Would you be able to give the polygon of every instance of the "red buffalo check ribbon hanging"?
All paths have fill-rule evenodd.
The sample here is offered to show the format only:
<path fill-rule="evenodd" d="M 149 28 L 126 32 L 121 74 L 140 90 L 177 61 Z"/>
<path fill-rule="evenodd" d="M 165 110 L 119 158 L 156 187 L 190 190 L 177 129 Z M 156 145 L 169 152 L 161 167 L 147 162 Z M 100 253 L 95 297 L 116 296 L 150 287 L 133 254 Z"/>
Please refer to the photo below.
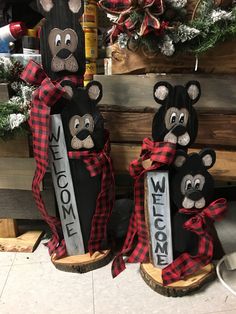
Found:
<path fill-rule="evenodd" d="M 36 169 L 32 184 L 32 191 L 37 206 L 42 216 L 42 217 L 49 226 L 52 232 L 52 238 L 47 244 L 50 255 L 54 253 L 56 258 L 60 258 L 66 254 L 66 249 L 64 240 L 61 240 L 59 234 L 61 234 L 61 225 L 59 220 L 55 217 L 48 215 L 45 205 L 40 192 L 40 185 L 45 175 L 48 164 L 49 121 L 50 109 L 58 100 L 64 96 L 66 92 L 60 83 L 63 81 L 68 80 L 76 86 L 83 84 L 83 80 L 75 76 L 67 76 L 53 82 L 46 74 L 42 67 L 31 59 L 21 75 L 21 79 L 30 84 L 38 87 L 34 92 L 32 96 L 32 106 L 30 114 L 29 124 L 31 128 L 33 139 L 33 145 L 34 157 L 36 161 Z"/>
<path fill-rule="evenodd" d="M 91 255 L 97 251 L 102 251 L 103 247 L 102 246 L 105 241 L 106 243 L 107 233 L 107 224 L 110 217 L 114 202 L 115 196 L 115 185 L 114 174 L 111 157 L 110 156 L 110 146 L 109 135 L 106 131 L 106 142 L 104 147 L 102 151 L 98 152 L 82 151 L 72 151 L 68 152 L 68 157 L 71 159 L 82 159 L 85 164 L 87 169 L 89 172 L 91 177 L 101 174 L 101 190 L 97 198 L 96 202 L 96 206 L 95 213 L 92 220 L 92 224 L 89 242 L 88 245 L 88 249 Z"/>
<path fill-rule="evenodd" d="M 111 40 L 115 40 L 120 33 L 127 33 L 128 35 L 137 34 L 140 36 L 144 36 L 153 31 L 158 30 L 162 27 L 158 18 L 159 15 L 163 14 L 164 10 L 163 1 L 161 0 L 125 0 L 101 0 L 97 3 L 101 8 L 109 14 L 117 16 L 117 18 L 111 31 Z M 141 14 L 143 20 L 136 19 L 136 20 L 132 17 L 132 13 L 136 13 Z"/>
<path fill-rule="evenodd" d="M 154 142 L 148 138 L 144 138 L 140 158 L 131 162 L 129 171 L 131 176 L 134 178 L 134 196 L 135 204 L 134 211 L 130 219 L 129 226 L 125 242 L 121 251 L 114 260 L 112 266 L 112 274 L 114 278 L 125 269 L 125 262 L 123 258 L 124 255 L 129 255 L 126 260 L 127 263 L 145 262 L 149 261 L 149 247 L 148 232 L 145 221 L 144 202 L 144 174 L 148 171 L 156 170 L 163 166 L 171 164 L 174 158 L 176 149 L 176 145 L 168 142 Z M 150 158 L 153 164 L 148 168 L 144 169 L 142 162 Z M 137 243 L 135 242 L 137 237 Z"/>
<path fill-rule="evenodd" d="M 180 213 L 189 214 L 196 214 L 184 223 L 184 228 L 195 233 L 199 236 L 198 252 L 196 256 L 192 256 L 187 252 L 182 254 L 178 257 L 169 265 L 162 270 L 163 285 L 168 285 L 172 283 L 185 278 L 185 277 L 194 273 L 211 262 L 213 255 L 213 240 L 211 236 L 206 229 L 207 224 L 206 219 L 208 218 L 214 221 L 221 220 L 224 216 L 226 212 L 227 208 L 227 202 L 224 198 L 220 198 L 210 204 L 209 206 L 202 210 L 196 209 L 197 210 L 183 208 L 179 210 Z"/>

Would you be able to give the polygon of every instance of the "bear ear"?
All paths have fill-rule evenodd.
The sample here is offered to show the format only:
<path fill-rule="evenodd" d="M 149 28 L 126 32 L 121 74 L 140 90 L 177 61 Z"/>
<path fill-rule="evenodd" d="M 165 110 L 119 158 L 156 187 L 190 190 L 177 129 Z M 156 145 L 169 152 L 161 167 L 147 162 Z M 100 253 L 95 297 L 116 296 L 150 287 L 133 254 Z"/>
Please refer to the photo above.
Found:
<path fill-rule="evenodd" d="M 208 148 L 201 150 L 201 152 L 199 154 L 204 165 L 207 169 L 211 168 L 215 163 L 216 159 L 216 154 L 214 150 L 209 148 Z"/>
<path fill-rule="evenodd" d="M 201 90 L 200 83 L 197 81 L 190 81 L 186 84 L 185 88 L 186 87 L 187 92 L 189 96 L 192 101 L 192 104 L 195 104 L 200 98 L 201 94 Z"/>
<path fill-rule="evenodd" d="M 90 100 L 96 104 L 102 99 L 103 93 L 103 89 L 101 83 L 97 81 L 92 81 L 88 83 L 86 87 L 87 92 L 90 99 Z"/>
<path fill-rule="evenodd" d="M 156 102 L 162 105 L 170 93 L 171 89 L 172 89 L 172 85 L 167 82 L 161 82 L 163 81 L 159 82 L 154 85 L 153 94 L 154 98 Z"/>
<path fill-rule="evenodd" d="M 54 5 L 54 1 L 52 0 L 38 0 L 37 2 L 39 11 L 45 16 L 51 11 Z"/>
<path fill-rule="evenodd" d="M 174 163 L 173 163 L 175 167 L 176 168 L 178 169 L 182 167 L 186 161 L 188 157 L 187 153 L 183 150 L 177 150 L 175 158 Z"/>
<path fill-rule="evenodd" d="M 83 0 L 69 0 L 68 3 L 69 9 L 70 9 L 72 13 L 76 14 L 79 13 L 79 12 L 82 7 L 82 3 L 81 1 Z M 82 15 L 82 12 L 81 13 Z"/>

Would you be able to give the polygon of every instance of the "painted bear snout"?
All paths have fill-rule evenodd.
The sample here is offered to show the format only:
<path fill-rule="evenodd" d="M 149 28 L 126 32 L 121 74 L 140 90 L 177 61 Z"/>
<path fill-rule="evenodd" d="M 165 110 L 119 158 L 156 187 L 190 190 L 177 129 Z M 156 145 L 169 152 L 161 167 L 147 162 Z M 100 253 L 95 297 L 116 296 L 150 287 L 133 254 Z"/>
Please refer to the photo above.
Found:
<path fill-rule="evenodd" d="M 77 135 L 77 138 L 82 141 L 86 139 L 89 135 L 90 137 L 90 132 L 89 131 L 84 129 L 85 130 L 80 131 Z"/>
<path fill-rule="evenodd" d="M 66 59 L 71 55 L 71 51 L 70 51 L 67 49 L 62 49 L 55 55 L 59 58 L 62 59 Z"/>
<path fill-rule="evenodd" d="M 196 189 L 192 188 L 193 189 L 190 189 L 186 191 L 186 195 L 189 199 L 193 201 L 197 201 L 201 199 L 202 197 L 202 192 Z"/>
<path fill-rule="evenodd" d="M 172 130 L 172 133 L 176 136 L 178 137 L 182 135 L 186 132 L 186 127 L 181 124 L 177 124 Z"/>

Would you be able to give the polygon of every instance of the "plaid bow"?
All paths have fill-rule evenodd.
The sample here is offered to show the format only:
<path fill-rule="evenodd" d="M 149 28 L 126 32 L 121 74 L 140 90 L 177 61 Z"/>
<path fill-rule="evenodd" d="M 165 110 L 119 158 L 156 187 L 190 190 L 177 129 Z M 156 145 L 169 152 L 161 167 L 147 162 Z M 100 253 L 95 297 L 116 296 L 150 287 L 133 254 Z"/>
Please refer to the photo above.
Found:
<path fill-rule="evenodd" d="M 123 255 L 129 255 L 126 261 L 130 263 L 141 262 L 147 262 L 149 259 L 149 244 L 148 233 L 145 221 L 144 204 L 144 174 L 148 171 L 159 169 L 162 166 L 171 164 L 175 155 L 175 144 L 167 142 L 154 142 L 147 138 L 144 138 L 140 156 L 140 158 L 131 162 L 129 171 L 131 176 L 134 178 L 134 193 L 135 207 L 130 219 L 127 235 L 123 247 L 121 251 L 114 260 L 112 266 L 112 274 L 114 278 L 125 269 L 125 262 L 123 259 Z M 142 163 L 145 160 L 150 158 L 153 162 L 150 168 L 144 169 Z M 137 244 L 133 250 L 134 240 L 137 235 Z"/>
<path fill-rule="evenodd" d="M 110 217 L 111 211 L 113 207 L 115 195 L 114 188 L 115 184 L 114 178 L 114 174 L 111 157 L 110 156 L 110 147 L 109 134 L 106 130 L 106 136 L 107 138 L 106 143 L 102 151 L 98 152 L 82 151 L 72 151 L 68 152 L 68 157 L 71 159 L 75 159 L 82 158 L 91 177 L 96 176 L 101 173 L 102 174 L 101 183 L 101 190 L 97 198 L 96 205 L 95 213 L 92 220 L 92 224 L 89 242 L 88 249 L 91 255 L 97 251 L 102 251 L 102 244 L 105 239 L 106 241 L 107 233 L 107 224 Z"/>
<path fill-rule="evenodd" d="M 48 77 L 42 67 L 31 59 L 21 75 L 21 79 L 30 84 L 38 87 L 34 92 L 32 96 L 32 106 L 30 116 L 29 124 L 31 128 L 33 139 L 33 145 L 34 157 L 36 161 L 36 169 L 32 184 L 33 195 L 37 206 L 43 218 L 49 226 L 52 232 L 52 239 L 46 244 L 48 245 L 50 256 L 53 252 L 57 258 L 64 256 L 66 253 L 66 249 L 64 240 L 60 241 L 61 225 L 59 220 L 55 217 L 49 216 L 40 192 L 40 186 L 46 171 L 48 164 L 48 148 L 49 126 L 50 107 L 52 107 L 66 93 L 60 83 L 65 80 L 68 80 L 76 85 L 83 84 L 83 80 L 75 76 L 71 76 L 63 77 L 61 80 L 53 81 Z"/>
<path fill-rule="evenodd" d="M 139 36 L 143 36 L 155 30 L 158 30 L 162 27 L 157 17 L 163 13 L 164 9 L 162 0 L 141 0 L 137 1 L 125 0 L 100 0 L 98 3 L 99 6 L 108 13 L 115 15 L 119 15 L 114 25 L 111 30 L 111 37 L 112 41 L 115 40 L 120 33 L 127 33 L 129 36 L 136 32 Z M 135 12 L 143 15 L 143 18 L 137 32 L 137 25 L 138 21 L 133 19 L 130 15 Z"/>
<path fill-rule="evenodd" d="M 194 273 L 206 265 L 212 260 L 213 252 L 213 240 L 211 235 L 207 232 L 206 227 L 207 223 L 205 218 L 209 218 L 214 221 L 222 219 L 226 212 L 227 208 L 227 203 L 225 199 L 221 198 L 213 202 L 206 208 L 201 211 L 196 209 L 194 211 L 195 215 L 188 220 L 188 221 L 184 223 L 183 227 L 187 230 L 191 231 L 195 233 L 199 236 L 198 253 L 196 256 L 191 256 L 188 252 L 183 253 L 178 257 L 169 265 L 162 270 L 162 277 L 164 285 L 168 285 L 172 283 L 185 278 L 185 277 Z M 193 213 L 193 209 L 183 209 L 185 208 L 179 210 L 180 213 L 191 214 Z"/>

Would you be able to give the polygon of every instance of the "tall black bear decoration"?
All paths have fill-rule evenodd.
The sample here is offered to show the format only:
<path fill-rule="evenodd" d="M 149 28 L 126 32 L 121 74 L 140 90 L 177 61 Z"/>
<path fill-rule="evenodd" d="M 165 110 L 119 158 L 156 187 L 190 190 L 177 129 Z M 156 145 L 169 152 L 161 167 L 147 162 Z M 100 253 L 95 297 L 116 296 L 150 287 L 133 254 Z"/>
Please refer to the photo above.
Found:
<path fill-rule="evenodd" d="M 98 83 L 90 84 L 87 89 L 83 89 L 83 77 L 85 70 L 85 47 L 84 34 L 79 19 L 83 13 L 83 0 L 38 0 L 39 11 L 45 16 L 45 22 L 40 33 L 40 40 L 42 59 L 42 67 L 31 60 L 22 75 L 22 79 L 29 83 L 38 87 L 33 95 L 30 122 L 33 138 L 33 144 L 34 154 L 37 166 L 32 186 L 33 194 L 38 208 L 43 218 L 51 228 L 52 237 L 48 244 L 49 252 L 56 267 L 71 271 L 84 272 L 102 266 L 110 260 L 110 250 L 102 251 L 107 248 L 106 237 L 106 225 L 113 205 L 114 189 L 113 171 L 109 154 L 109 139 L 103 127 L 103 120 L 96 106 L 102 96 L 102 86 Z M 69 158 L 70 160 L 67 172 L 56 168 L 56 163 L 52 163 L 52 171 L 56 177 L 57 186 L 54 184 L 57 196 L 57 188 L 61 188 L 60 197 L 62 201 L 60 214 L 61 218 L 73 218 L 78 220 L 79 224 L 78 230 L 74 229 L 73 221 L 67 221 L 66 225 L 55 217 L 49 216 L 40 193 L 40 186 L 48 165 L 49 148 L 54 162 Z M 78 255 L 66 247 L 65 229 L 67 233 L 67 239 L 72 239 L 76 235 L 81 235 Z M 49 135 L 56 120 L 63 124 L 57 126 L 58 133 Z M 60 136 L 66 152 L 61 154 L 57 148 Z M 75 186 L 72 194 L 67 188 L 72 181 Z M 72 180 L 68 180 L 67 176 L 72 175 Z M 66 149 L 70 150 L 68 158 Z M 87 216 L 85 213 L 87 199 Z M 80 154 L 75 154 L 74 151 L 80 151 Z M 64 138 L 63 126 L 65 130 L 65 140 Z M 72 202 L 74 194 L 76 200 Z M 76 242 L 74 248 L 78 247 Z M 80 255 L 83 261 L 81 264 Z"/>
<path fill-rule="evenodd" d="M 155 84 L 153 91 L 153 96 L 156 102 L 162 105 L 153 118 L 152 131 L 152 140 L 146 137 L 143 141 L 141 152 L 139 158 L 131 162 L 130 167 L 130 174 L 134 179 L 134 192 L 135 208 L 130 220 L 128 231 L 125 242 L 121 251 L 116 257 L 112 266 L 112 271 L 113 277 L 116 277 L 121 271 L 125 269 L 125 262 L 122 255 L 128 256 L 126 261 L 131 263 L 138 262 L 149 262 L 149 242 L 148 229 L 145 218 L 145 214 L 144 187 L 145 175 L 149 172 L 156 170 L 166 170 L 170 166 L 174 159 L 176 150 L 176 146 L 187 150 L 189 146 L 196 138 L 198 128 L 198 124 L 196 112 L 193 106 L 199 99 L 201 94 L 200 84 L 196 81 L 190 81 L 184 86 L 173 86 L 167 82 L 159 82 Z"/>

